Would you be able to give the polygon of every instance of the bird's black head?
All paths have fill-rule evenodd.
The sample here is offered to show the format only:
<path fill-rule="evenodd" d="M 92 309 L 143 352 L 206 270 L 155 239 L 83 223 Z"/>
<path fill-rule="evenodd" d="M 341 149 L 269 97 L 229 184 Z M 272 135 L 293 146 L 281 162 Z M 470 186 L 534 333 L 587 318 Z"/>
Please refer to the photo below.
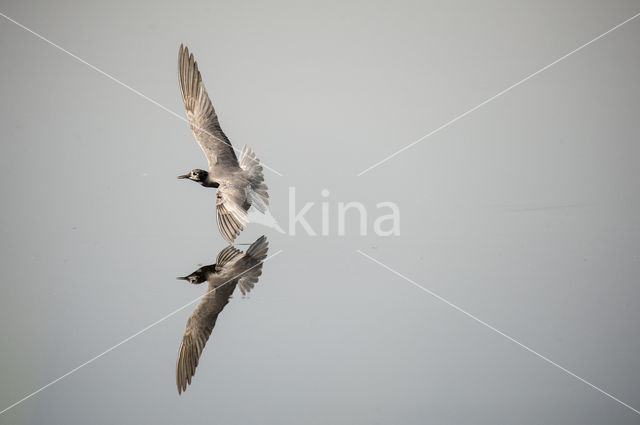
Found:
<path fill-rule="evenodd" d="M 204 266 L 203 266 L 198 269 L 187 276 L 181 277 L 176 278 L 180 280 L 185 280 L 192 284 L 199 284 L 207 280 L 212 273 L 216 273 L 216 263 Z"/>
<path fill-rule="evenodd" d="M 208 266 L 205 266 L 184 277 L 178 277 L 177 279 L 181 280 L 185 280 L 192 284 L 199 284 L 206 280 L 206 272 L 205 268 L 208 268 Z"/>
<path fill-rule="evenodd" d="M 179 179 L 188 179 L 201 184 L 204 185 L 207 183 L 208 172 L 204 170 L 200 169 L 193 169 L 188 173 L 184 175 L 178 176 Z"/>

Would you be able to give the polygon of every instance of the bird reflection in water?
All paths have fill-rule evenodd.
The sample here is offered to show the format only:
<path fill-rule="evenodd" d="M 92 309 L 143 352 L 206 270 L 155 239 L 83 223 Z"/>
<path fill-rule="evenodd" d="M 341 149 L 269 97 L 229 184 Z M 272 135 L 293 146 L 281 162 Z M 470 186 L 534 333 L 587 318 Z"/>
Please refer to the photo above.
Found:
<path fill-rule="evenodd" d="M 205 345 L 210 336 L 219 315 L 227 304 L 237 285 L 244 296 L 251 290 L 261 275 L 263 263 L 268 251 L 268 242 L 266 236 L 260 236 L 244 253 L 230 245 L 221 251 L 218 255 L 215 264 L 207 265 L 200 268 L 187 276 L 178 278 L 193 284 L 199 284 L 207 280 L 208 284 L 207 291 L 196 308 L 187 321 L 186 328 L 179 350 L 176 368 L 176 381 L 179 395 L 186 390 L 187 386 L 191 381 Z"/>

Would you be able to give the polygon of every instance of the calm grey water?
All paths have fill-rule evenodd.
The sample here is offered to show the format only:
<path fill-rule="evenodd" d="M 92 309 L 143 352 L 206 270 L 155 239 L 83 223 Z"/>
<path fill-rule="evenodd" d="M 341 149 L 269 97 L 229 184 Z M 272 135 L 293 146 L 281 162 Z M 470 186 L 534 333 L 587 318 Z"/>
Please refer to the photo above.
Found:
<path fill-rule="evenodd" d="M 638 424 L 639 415 L 357 252 L 366 254 L 633 407 L 640 410 L 640 188 L 638 184 L 640 87 L 640 20 L 629 23 L 362 176 L 356 174 L 640 11 L 636 1 L 416 2 L 235 2 L 1 2 L 0 11 L 184 117 L 176 75 L 177 48 L 182 41 L 194 52 L 225 132 L 238 149 L 248 143 L 265 163 L 284 176 L 266 171 L 273 213 L 287 233 L 252 223 L 237 240 L 246 244 L 265 233 L 276 256 L 265 263 L 262 277 L 248 298 L 236 293 L 220 316 L 191 386 L 179 397 L 175 386 L 175 362 L 186 321 L 196 304 L 186 307 L 1 415 L 1 424 L 221 423 L 226 424 Z M 211 262 L 225 245 L 215 225 L 214 192 L 175 178 L 190 169 L 207 165 L 185 122 L 0 17 L 1 244 L 0 351 L 0 411 L 202 295 L 206 288 L 175 279 Z M 400 210 L 400 236 L 380 237 L 372 231 L 380 202 L 394 202 Z M 349 213 L 345 236 L 338 235 L 338 202 L 361 202 L 367 212 L 367 236 L 360 236 L 357 213 Z M 298 213 L 306 202 L 315 203 L 305 217 L 318 236 L 312 237 L 298 224 L 294 237 L 288 230 L 292 186 Z M 326 204 L 328 235 L 322 235 L 322 203 Z"/>

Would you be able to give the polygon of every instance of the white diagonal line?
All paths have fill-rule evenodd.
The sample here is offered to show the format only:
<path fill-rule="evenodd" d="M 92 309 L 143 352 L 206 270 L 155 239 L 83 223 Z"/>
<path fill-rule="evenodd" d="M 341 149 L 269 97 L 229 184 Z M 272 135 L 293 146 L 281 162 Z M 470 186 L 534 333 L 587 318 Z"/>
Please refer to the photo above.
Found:
<path fill-rule="evenodd" d="M 620 23 L 603 33 L 547 65 L 508 87 L 472 108 L 454 118 L 437 128 L 424 135 L 418 139 L 400 149 L 357 174 L 358 177 L 386 162 L 401 153 L 426 139 L 444 129 L 478 109 L 515 88 L 521 84 L 541 73 L 565 59 L 581 50 L 619 28 L 627 23 L 640 16 L 640 12 Z"/>
<path fill-rule="evenodd" d="M 1 12 L 0 11 L 0 16 L 11 22 L 30 33 L 54 47 L 70 56 L 85 65 L 139 96 L 165 111 L 187 123 L 190 123 L 185 117 L 168 108 L 146 95 L 123 82 L 110 74 L 91 64 L 57 44 L 8 16 Z M 239 154 L 240 151 L 225 141 L 220 139 L 206 130 L 197 126 L 193 126 L 225 144 L 227 144 Z M 265 164 L 261 160 L 261 165 L 265 168 L 282 177 L 283 174 Z"/>
<path fill-rule="evenodd" d="M 208 291 L 191 301 L 159 319 L 137 332 L 78 366 L 40 388 L 0 411 L 0 415 L 20 404 L 70 375 L 93 362 L 143 333 L 176 314 L 199 300 L 210 293 L 218 289 L 259 265 L 273 258 L 284 251 L 280 250 L 251 267 L 239 274 L 231 278 L 212 290 Z"/>
<path fill-rule="evenodd" d="M 360 250 L 357 250 L 358 253 L 372 261 L 408 282 L 463 314 L 514 343 L 552 365 L 601 393 L 631 410 L 637 414 L 640 414 L 640 411 L 593 384 L 581 377 L 522 343 L 472 314 L 461 308 L 444 298 L 383 263 Z"/>

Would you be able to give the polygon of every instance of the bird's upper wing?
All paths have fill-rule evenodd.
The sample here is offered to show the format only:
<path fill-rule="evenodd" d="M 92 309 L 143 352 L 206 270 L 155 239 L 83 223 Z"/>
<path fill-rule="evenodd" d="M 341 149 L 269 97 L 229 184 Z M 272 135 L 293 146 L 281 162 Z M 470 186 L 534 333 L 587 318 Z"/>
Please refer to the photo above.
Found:
<path fill-rule="evenodd" d="M 182 96 L 191 128 L 208 161 L 210 171 L 221 163 L 227 166 L 238 166 L 238 160 L 231 143 L 222 130 L 220 126 L 216 112 L 207 93 L 195 60 L 193 54 L 190 54 L 188 48 L 180 46 L 178 64 L 179 83 Z"/>
<path fill-rule="evenodd" d="M 216 205 L 217 221 L 219 229 L 223 237 L 227 242 L 232 243 L 242 230 L 248 221 L 248 216 L 247 211 L 250 206 L 247 202 L 246 191 L 244 189 L 225 184 L 221 184 L 216 192 Z"/>
<path fill-rule="evenodd" d="M 190 384 L 204 347 L 213 330 L 218 316 L 228 302 L 237 284 L 237 280 L 232 280 L 225 282 L 219 282 L 219 288 L 211 284 L 213 283 L 210 279 L 208 291 L 187 321 L 186 328 L 179 350 L 176 366 L 176 381 L 179 394 L 186 390 L 187 384 Z"/>

